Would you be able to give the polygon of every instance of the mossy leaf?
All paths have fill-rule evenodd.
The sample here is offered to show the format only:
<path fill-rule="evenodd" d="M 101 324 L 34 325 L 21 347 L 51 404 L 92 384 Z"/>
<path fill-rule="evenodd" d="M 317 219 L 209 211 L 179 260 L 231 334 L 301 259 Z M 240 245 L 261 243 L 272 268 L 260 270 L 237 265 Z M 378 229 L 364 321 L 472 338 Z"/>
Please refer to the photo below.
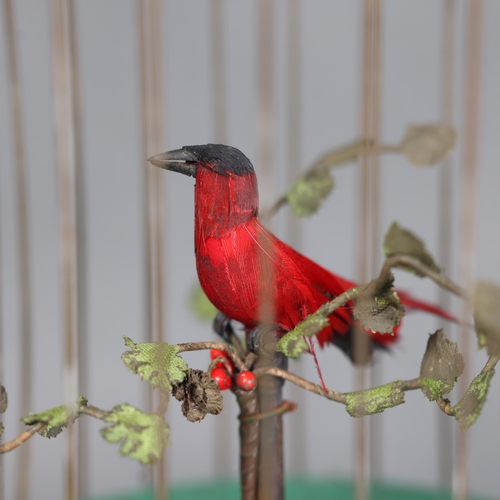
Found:
<path fill-rule="evenodd" d="M 457 137 L 454 128 L 448 125 L 442 124 L 426 124 L 422 125 L 411 125 L 407 130 L 401 144 L 401 151 L 412 164 L 417 167 L 433 165 L 443 160 L 456 144 Z"/>
<path fill-rule="evenodd" d="M 311 172 L 300 177 L 289 190 L 286 194 L 286 198 L 296 216 L 300 217 L 309 216 L 315 213 L 319 208 L 323 200 L 329 196 L 334 187 L 334 179 L 327 168 Z"/>
<path fill-rule="evenodd" d="M 76 402 L 68 405 L 59 406 L 36 414 L 31 414 L 27 417 L 21 419 L 25 424 L 31 426 L 40 423 L 47 424 L 47 427 L 39 434 L 45 437 L 50 438 L 58 435 L 66 427 L 74 422 L 81 414 L 81 408 L 87 406 L 88 402 L 86 398 L 81 396 Z"/>
<path fill-rule="evenodd" d="M 458 351 L 458 344 L 447 339 L 442 329 L 429 336 L 426 351 L 422 360 L 420 372 L 420 379 L 422 391 L 431 402 L 451 392 L 458 377 L 462 374 L 464 367 L 464 361 L 462 356 Z"/>
<path fill-rule="evenodd" d="M 198 282 L 193 289 L 189 300 L 190 308 L 195 315 L 201 320 L 206 321 L 213 321 L 218 312 L 214 305 L 210 302 Z"/>
<path fill-rule="evenodd" d="M 329 314 L 325 305 L 323 305 L 315 312 L 307 316 L 304 320 L 297 324 L 295 328 L 282 337 L 277 344 L 277 350 L 289 357 L 296 359 L 304 352 L 308 351 L 309 347 L 304 337 L 311 337 L 319 333 L 321 330 L 329 325 L 328 314 Z"/>
<path fill-rule="evenodd" d="M 500 287 L 494 283 L 483 281 L 477 283 L 473 299 L 474 321 L 480 347 L 486 346 L 489 356 L 500 356 Z"/>
<path fill-rule="evenodd" d="M 435 271 L 440 273 L 440 269 L 436 264 L 430 253 L 428 253 L 423 242 L 410 231 L 400 227 L 396 220 L 391 226 L 385 236 L 383 246 L 386 257 L 389 258 L 398 255 L 405 255 L 413 257 L 417 259 L 423 264 Z M 411 273 L 415 273 L 415 271 L 401 266 L 401 268 Z"/>
<path fill-rule="evenodd" d="M 349 393 L 347 395 L 346 411 L 353 417 L 360 417 L 383 412 L 386 409 L 405 403 L 405 395 L 401 388 L 401 381 L 396 381 L 381 386 L 361 391 Z"/>
<path fill-rule="evenodd" d="M 394 278 L 391 273 L 389 280 L 381 287 L 378 279 L 373 280 L 367 284 L 359 287 L 358 297 L 355 302 L 354 310 L 353 314 L 355 319 L 361 323 L 366 330 L 382 334 L 393 334 L 395 327 L 399 325 L 405 313 L 404 307 L 401 303 L 397 294 L 392 288 Z"/>
<path fill-rule="evenodd" d="M 120 453 L 123 456 L 128 456 L 146 465 L 157 463 L 161 458 L 164 448 L 169 442 L 169 428 L 165 421 L 157 415 L 144 413 L 129 404 L 125 403 L 114 407 L 111 411 L 106 413 L 104 421 L 113 424 L 100 430 L 101 434 L 106 441 L 113 443 L 121 442 Z"/>
<path fill-rule="evenodd" d="M 480 374 L 471 382 L 471 383 L 467 391 L 458 404 L 454 407 L 456 420 L 459 422 L 460 427 L 464 429 L 469 427 L 474 424 L 477 419 L 480 415 L 485 402 L 490 382 L 495 372 L 494 369 Z"/>
<path fill-rule="evenodd" d="M 189 368 L 185 361 L 178 354 L 178 346 L 160 342 L 154 342 L 137 344 L 127 337 L 124 337 L 125 344 L 133 350 L 122 353 L 121 358 L 128 369 L 141 376 L 142 380 L 148 380 L 152 387 L 164 390 L 171 390 L 173 386 L 183 381 Z"/>

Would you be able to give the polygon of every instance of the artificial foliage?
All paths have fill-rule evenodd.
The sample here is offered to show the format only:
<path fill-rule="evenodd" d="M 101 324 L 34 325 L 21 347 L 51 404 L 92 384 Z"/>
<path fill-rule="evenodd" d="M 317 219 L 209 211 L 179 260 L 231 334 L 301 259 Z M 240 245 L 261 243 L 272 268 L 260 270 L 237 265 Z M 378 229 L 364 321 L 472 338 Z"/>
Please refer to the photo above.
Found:
<path fill-rule="evenodd" d="M 101 434 L 105 440 L 111 443 L 121 443 L 120 452 L 121 456 L 127 456 L 140 462 L 145 465 L 157 463 L 161 458 L 164 448 L 169 442 L 169 426 L 160 415 L 145 413 L 126 403 L 114 407 L 111 411 L 107 412 L 103 418 L 104 422 L 113 424 L 100 430 Z"/>

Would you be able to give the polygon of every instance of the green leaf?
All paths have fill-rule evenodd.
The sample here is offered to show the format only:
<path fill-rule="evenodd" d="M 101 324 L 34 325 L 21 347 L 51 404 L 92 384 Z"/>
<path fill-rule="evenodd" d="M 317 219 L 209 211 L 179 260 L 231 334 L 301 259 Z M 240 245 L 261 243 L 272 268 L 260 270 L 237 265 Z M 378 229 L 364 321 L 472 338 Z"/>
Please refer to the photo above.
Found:
<path fill-rule="evenodd" d="M 473 299 L 474 321 L 480 347 L 486 346 L 489 356 L 500 356 L 500 287 L 494 283 L 483 281 L 477 283 Z"/>
<path fill-rule="evenodd" d="M 443 160 L 448 153 L 453 149 L 456 143 L 456 133 L 453 127 L 443 124 L 425 124 L 423 125 L 413 125 L 408 128 L 401 144 L 401 151 L 414 166 L 427 166 L 435 164 Z"/>
<path fill-rule="evenodd" d="M 178 346 L 161 342 L 157 342 L 136 344 L 129 337 L 124 337 L 125 343 L 133 351 L 127 351 L 120 356 L 128 369 L 141 376 L 142 380 L 148 380 L 152 387 L 164 390 L 171 390 L 173 386 L 183 381 L 189 368 L 185 361 L 178 354 Z"/>
<path fill-rule="evenodd" d="M 346 394 L 347 399 L 346 410 L 352 417 L 360 417 L 383 412 L 386 409 L 405 403 L 405 395 L 401 388 L 401 381 L 398 380 L 375 388 L 350 393 Z"/>
<path fill-rule="evenodd" d="M 123 456 L 128 456 L 146 465 L 157 463 L 161 458 L 164 448 L 169 442 L 169 428 L 165 421 L 157 415 L 144 413 L 128 404 L 125 403 L 114 407 L 111 411 L 107 413 L 103 421 L 114 424 L 100 430 L 101 434 L 106 441 L 113 443 L 121 442 L 120 454 Z"/>
<path fill-rule="evenodd" d="M 464 367 L 464 361 L 462 356 L 458 351 L 458 344 L 447 339 L 442 329 L 429 336 L 426 350 L 421 364 L 420 375 L 420 379 L 422 391 L 431 402 L 451 392 L 457 379 L 462 374 Z"/>
<path fill-rule="evenodd" d="M 286 194 L 286 198 L 296 216 L 300 217 L 309 216 L 315 213 L 319 208 L 323 200 L 327 198 L 334 188 L 334 180 L 329 171 L 325 168 L 302 176 L 296 181 Z"/>
<path fill-rule="evenodd" d="M 389 230 L 385 236 L 383 246 L 385 255 L 389 258 L 398 255 L 405 255 L 413 257 L 417 259 L 423 264 L 435 271 L 440 273 L 440 269 L 436 264 L 432 256 L 427 251 L 423 242 L 411 232 L 408 230 L 401 228 L 397 222 L 393 222 Z M 415 271 L 401 266 L 401 268 L 411 273 L 415 273 Z M 423 276 L 417 273 L 416 275 Z"/>
<path fill-rule="evenodd" d="M 480 373 L 471 383 L 465 394 L 458 404 L 454 407 L 456 420 L 458 421 L 461 428 L 465 429 L 473 425 L 479 416 L 486 401 L 486 398 L 490 382 L 495 372 L 493 369 L 484 373 Z"/>
<path fill-rule="evenodd" d="M 45 437 L 49 438 L 57 436 L 62 430 L 62 429 L 73 423 L 81 414 L 82 407 L 87 406 L 88 402 L 86 398 L 82 396 L 74 403 L 56 407 L 37 414 L 31 414 L 27 417 L 21 419 L 25 424 L 31 426 L 40 423 L 47 424 L 47 427 L 39 434 Z"/>
<path fill-rule="evenodd" d="M 358 298 L 356 299 L 353 314 L 354 318 L 361 323 L 366 330 L 383 334 L 393 334 L 394 328 L 399 325 L 405 313 L 405 310 L 396 292 L 392 290 L 394 277 L 390 273 L 390 279 L 381 285 L 379 279 L 375 279 L 365 285 L 358 287 Z"/>
<path fill-rule="evenodd" d="M 2 436 L 3 432 L 4 434 L 5 428 L 2 422 L 0 422 L 0 436 Z"/>
<path fill-rule="evenodd" d="M 217 313 L 217 310 L 213 304 L 211 303 L 198 283 L 193 289 L 189 300 L 190 308 L 195 315 L 201 320 L 208 321 L 213 321 Z"/>
<path fill-rule="evenodd" d="M 307 316 L 304 320 L 297 324 L 295 328 L 281 338 L 277 344 L 277 350 L 289 357 L 296 359 L 304 352 L 310 350 L 304 337 L 312 337 L 329 325 L 327 305 L 323 305 L 315 312 Z"/>

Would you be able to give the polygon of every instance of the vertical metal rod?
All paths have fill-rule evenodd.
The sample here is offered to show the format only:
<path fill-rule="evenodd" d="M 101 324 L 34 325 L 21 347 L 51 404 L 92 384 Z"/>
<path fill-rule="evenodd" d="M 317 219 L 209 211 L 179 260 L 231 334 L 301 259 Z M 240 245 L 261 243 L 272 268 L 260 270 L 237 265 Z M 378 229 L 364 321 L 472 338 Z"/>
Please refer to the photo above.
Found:
<path fill-rule="evenodd" d="M 211 0 L 210 5 L 210 17 L 212 68 L 213 102 L 213 135 L 216 143 L 224 144 L 228 141 L 227 126 L 226 80 L 225 47 L 225 39 L 224 4 L 224 0 Z"/>
<path fill-rule="evenodd" d="M 367 143 L 376 144 L 379 140 L 380 106 L 381 27 L 381 0 L 363 0 L 363 34 L 361 136 Z M 379 204 L 378 186 L 379 182 L 379 163 L 378 156 L 373 149 L 366 147 L 360 159 L 360 181 L 358 198 L 359 214 L 357 245 L 358 257 L 358 273 L 360 282 L 367 282 L 371 278 L 377 255 Z M 365 419 L 360 419 L 355 422 L 355 496 L 357 500 L 366 500 L 369 496 L 369 428 Z M 357 363 L 356 372 L 356 389 L 361 390 L 366 387 L 368 354 L 369 350 L 368 339 L 364 331 L 357 329 L 354 336 L 354 355 Z"/>
<path fill-rule="evenodd" d="M 467 2 L 466 37 L 465 82 L 463 98 L 463 135 L 464 139 L 462 153 L 462 203 L 460 217 L 461 232 L 460 236 L 459 275 L 460 281 L 466 290 L 472 291 L 474 285 L 477 237 L 478 173 L 479 169 L 478 164 L 482 55 L 483 0 L 471 0 Z M 468 431 L 459 431 L 457 446 L 456 480 L 455 499 L 464 500 L 468 497 L 469 479 L 470 435 Z M 460 317 L 461 323 L 459 341 L 465 364 L 464 372 L 459 380 L 460 393 L 464 393 L 470 381 L 470 366 L 472 362 L 472 354 L 471 343 L 473 337 L 470 325 L 471 305 L 463 300 Z"/>
<path fill-rule="evenodd" d="M 380 139 L 381 101 L 382 40 L 382 5 L 381 0 L 376 0 L 374 5 L 373 18 L 372 73 L 371 81 L 372 107 L 371 139 L 378 145 Z M 371 279 L 380 265 L 381 250 L 382 246 L 381 235 L 380 213 L 381 185 L 380 160 L 379 154 L 371 154 L 371 194 L 370 198 L 371 232 L 371 243 L 370 248 L 371 258 L 370 269 L 368 279 Z M 383 437 L 382 415 L 374 415 L 368 422 L 368 431 L 369 467 L 371 476 L 380 478 L 382 474 L 384 452 Z M 369 368 L 370 386 L 377 386 L 383 384 L 383 365 L 379 363 Z"/>
<path fill-rule="evenodd" d="M 137 5 L 138 35 L 141 76 L 142 144 L 145 181 L 145 219 L 146 233 L 145 237 L 146 271 L 146 304 L 148 311 L 146 320 L 147 324 L 148 341 L 166 341 L 166 328 L 165 324 L 166 310 L 165 269 L 165 247 L 164 242 L 165 218 L 163 179 L 160 175 L 160 171 L 147 163 L 145 159 L 162 149 L 165 135 L 163 83 L 163 0 L 142 1 L 138 0 Z M 164 500 L 167 496 L 166 458 L 164 454 L 153 475 L 154 479 L 155 498 Z M 154 411 L 153 395 L 149 393 L 146 398 L 149 411 Z"/>
<path fill-rule="evenodd" d="M 72 64 L 71 81 L 74 128 L 75 174 L 75 186 L 76 198 L 75 203 L 76 213 L 75 218 L 78 247 L 77 259 L 78 341 L 78 350 L 79 390 L 81 395 L 88 396 L 88 375 L 89 371 L 88 358 L 88 288 L 87 273 L 88 265 L 86 221 L 85 170 L 82 121 L 82 115 L 83 111 L 81 99 L 80 70 L 75 7 L 75 0 L 69 0 L 68 6 L 69 26 L 70 60 Z M 88 419 L 81 419 L 79 423 L 78 444 L 79 481 L 78 488 L 78 498 L 88 497 L 90 483 L 89 460 L 89 424 Z"/>
<path fill-rule="evenodd" d="M 270 206 L 274 202 L 276 190 L 274 170 L 275 154 L 275 96 L 274 87 L 275 83 L 274 72 L 275 59 L 274 54 L 274 45 L 275 0 L 258 0 L 257 4 L 258 14 L 258 38 L 257 42 L 258 60 L 257 91 L 258 95 L 257 134 L 258 151 L 259 187 L 261 203 L 264 206 Z"/>
<path fill-rule="evenodd" d="M 12 0 L 3 0 L 4 12 L 11 109 L 17 204 L 17 241 L 19 260 L 19 285 L 20 339 L 21 351 L 19 380 L 20 378 L 20 415 L 28 415 L 31 409 L 32 397 L 33 366 L 32 345 L 32 303 L 31 280 L 30 247 L 27 180 L 24 141 L 24 131 L 22 93 L 19 70 L 19 64 L 15 24 L 14 6 Z M 26 499 L 30 496 L 32 447 L 30 443 L 26 443 L 19 451 L 16 469 L 16 496 L 18 500 Z"/>
<path fill-rule="evenodd" d="M 455 48 L 457 15 L 456 0 L 443 0 L 442 5 L 441 71 L 440 77 L 441 97 L 441 122 L 451 125 L 454 123 L 454 113 L 455 91 L 454 79 L 455 63 Z M 449 273 L 452 257 L 452 248 L 453 192 L 453 159 L 451 155 L 443 161 L 439 173 L 438 253 L 440 265 Z M 436 408 L 438 423 L 438 440 L 437 444 L 438 466 L 437 473 L 441 486 L 446 489 L 452 490 L 453 460 L 453 430 L 444 414 Z M 451 296 L 446 290 L 438 288 L 438 302 L 443 309 L 447 310 L 451 309 Z M 440 327 L 449 328 L 449 324 L 441 322 Z"/>
<path fill-rule="evenodd" d="M 148 90 L 148 79 L 147 46 L 146 34 L 148 30 L 146 24 L 146 4 L 141 0 L 137 0 L 136 5 L 137 34 L 138 46 L 138 59 L 139 65 L 141 101 L 140 107 L 141 115 L 141 161 L 148 157 Z M 143 204 L 144 216 L 144 285 L 143 289 L 145 313 L 144 317 L 146 337 L 146 341 L 152 341 L 153 337 L 152 287 L 151 284 L 151 245 L 149 215 L 149 170 L 146 162 L 143 162 L 144 180 L 143 186 L 144 190 Z M 144 394 L 144 407 L 149 411 L 153 411 L 152 390 L 145 389 Z M 149 468 L 144 471 L 148 477 L 148 482 L 152 482 L 152 469 Z"/>
<path fill-rule="evenodd" d="M 227 115 L 226 70 L 225 47 L 225 29 L 224 0 L 211 0 L 209 5 L 210 11 L 210 35 L 212 92 L 213 112 L 213 137 L 214 143 L 223 144 L 228 144 Z M 215 419 L 213 442 L 217 443 L 218 455 L 215 472 L 220 477 L 229 477 L 232 466 L 231 450 L 232 440 L 228 435 L 227 430 L 233 415 L 228 406 L 234 404 L 231 398 L 225 406 L 225 411 Z M 240 427 L 249 426 L 242 423 Z"/>
<path fill-rule="evenodd" d="M 301 0 L 289 0 L 288 4 L 287 31 L 287 109 L 288 113 L 287 120 L 287 182 L 290 186 L 300 174 L 302 157 L 302 97 L 301 73 L 302 69 L 301 52 Z M 290 244 L 298 250 L 302 239 L 302 222 L 289 210 L 287 220 L 287 233 Z"/>
<path fill-rule="evenodd" d="M 59 205 L 61 262 L 61 294 L 63 302 L 62 323 L 64 354 L 64 385 L 65 401 L 69 403 L 77 399 L 79 391 L 78 344 L 78 318 L 77 251 L 75 161 L 75 123 L 72 92 L 71 27 L 69 20 L 69 0 L 51 0 L 52 26 L 52 42 L 54 81 L 56 172 L 57 170 Z M 78 495 L 79 474 L 78 453 L 78 435 L 76 426 L 71 424 L 65 433 L 65 499 L 74 500 Z"/>
<path fill-rule="evenodd" d="M 302 161 L 302 61 L 302 53 L 301 49 L 302 37 L 301 14 L 301 0 L 289 0 L 288 4 L 286 36 L 287 44 L 287 132 L 286 181 L 288 187 L 296 180 L 300 173 Z M 305 474 L 307 443 L 307 438 L 304 430 L 307 426 L 304 412 L 298 412 L 289 422 L 294 437 L 292 445 L 293 449 L 289 457 L 290 466 L 294 474 Z M 300 251 L 302 246 L 303 229 L 302 220 L 296 217 L 291 210 L 287 210 L 286 218 L 287 236 L 291 246 Z M 291 397 L 300 406 L 304 399 L 304 392 L 295 386 L 289 388 Z M 303 364 L 299 364 L 297 368 L 297 374 L 301 375 Z"/>
<path fill-rule="evenodd" d="M 257 119 L 258 167 L 260 178 L 261 200 L 266 207 L 273 202 L 275 197 L 275 113 L 274 72 L 275 0 L 258 0 L 257 5 L 257 39 L 258 73 L 257 77 L 258 109 Z M 282 436 L 282 416 L 263 419 L 259 424 L 259 455 L 258 498 L 264 500 L 281 500 L 283 496 L 283 459 Z M 259 320 L 264 327 L 274 324 L 275 316 L 273 281 L 274 267 L 270 264 L 272 257 L 267 261 L 261 260 L 259 284 L 260 291 Z M 281 400 L 281 384 L 275 384 L 273 380 L 259 381 L 259 411 L 264 412 L 274 409 Z M 259 351 L 257 364 L 273 362 L 264 355 L 263 351 Z M 266 240 L 261 240 L 265 252 L 272 255 L 273 250 Z"/>

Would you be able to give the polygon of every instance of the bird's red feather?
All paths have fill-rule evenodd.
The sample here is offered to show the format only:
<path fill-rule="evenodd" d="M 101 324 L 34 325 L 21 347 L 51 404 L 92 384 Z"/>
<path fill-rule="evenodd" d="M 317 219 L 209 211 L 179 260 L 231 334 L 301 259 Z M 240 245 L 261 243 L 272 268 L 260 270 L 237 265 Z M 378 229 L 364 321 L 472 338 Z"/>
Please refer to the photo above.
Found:
<path fill-rule="evenodd" d="M 198 276 L 202 287 L 210 301 L 227 316 L 241 322 L 248 331 L 259 323 L 259 299 L 264 283 L 274 298 L 276 324 L 284 331 L 289 331 L 308 315 L 314 312 L 322 305 L 355 285 L 352 281 L 337 276 L 296 251 L 273 235 L 261 225 L 257 217 L 258 209 L 257 181 L 253 172 L 240 175 L 229 172 L 224 175 L 214 171 L 209 164 L 203 164 L 197 169 L 195 191 L 195 247 Z M 318 334 L 318 340 L 321 346 L 349 333 L 353 325 L 352 304 L 348 303 L 330 316 L 330 325 Z M 413 308 L 425 310 L 453 320 L 450 315 L 435 306 L 400 293 L 403 304 Z M 396 336 L 373 334 L 374 343 L 384 345 L 394 341 L 397 336 L 397 329 Z M 260 270 L 270 268 L 274 271 L 263 277 Z"/>

